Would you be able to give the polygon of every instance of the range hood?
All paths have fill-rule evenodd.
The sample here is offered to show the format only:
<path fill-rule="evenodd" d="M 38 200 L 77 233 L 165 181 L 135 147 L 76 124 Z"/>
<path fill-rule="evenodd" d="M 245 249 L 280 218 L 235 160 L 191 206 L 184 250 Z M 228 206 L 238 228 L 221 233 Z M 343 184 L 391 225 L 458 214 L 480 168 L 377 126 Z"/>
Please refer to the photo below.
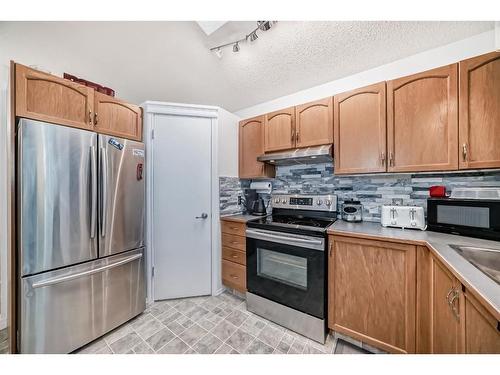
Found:
<path fill-rule="evenodd" d="M 258 157 L 257 160 L 263 162 L 274 165 L 283 166 L 287 165 L 308 164 L 327 163 L 333 161 L 332 154 L 332 145 L 320 145 L 322 146 L 317 146 L 297 149 L 275 152 L 264 154 Z"/>

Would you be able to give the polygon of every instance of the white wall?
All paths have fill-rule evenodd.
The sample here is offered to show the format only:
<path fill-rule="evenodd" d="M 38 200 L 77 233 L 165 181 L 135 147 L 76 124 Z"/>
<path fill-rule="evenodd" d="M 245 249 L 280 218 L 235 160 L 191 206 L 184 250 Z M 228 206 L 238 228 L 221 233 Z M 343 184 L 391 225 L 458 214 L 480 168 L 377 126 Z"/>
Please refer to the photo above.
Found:
<path fill-rule="evenodd" d="M 219 107 L 218 116 L 218 176 L 225 176 L 234 177 L 238 176 L 238 123 L 240 119 L 239 117 Z"/>
<path fill-rule="evenodd" d="M 265 113 L 319 99 L 382 81 L 389 80 L 449 64 L 471 57 L 493 51 L 495 47 L 495 29 L 463 40 L 430 50 L 372 69 L 330 82 L 304 90 L 241 110 L 234 113 L 243 119 L 248 118 Z"/>
<path fill-rule="evenodd" d="M 0 330 L 6 327 L 7 321 L 7 248 L 8 240 L 7 235 L 8 231 L 7 222 L 7 217 L 8 213 L 7 208 L 7 143 L 8 138 L 7 133 L 8 125 L 7 127 L 8 115 L 7 111 L 8 105 L 8 83 L 9 71 L 8 67 L 4 65 L 0 65 Z"/>

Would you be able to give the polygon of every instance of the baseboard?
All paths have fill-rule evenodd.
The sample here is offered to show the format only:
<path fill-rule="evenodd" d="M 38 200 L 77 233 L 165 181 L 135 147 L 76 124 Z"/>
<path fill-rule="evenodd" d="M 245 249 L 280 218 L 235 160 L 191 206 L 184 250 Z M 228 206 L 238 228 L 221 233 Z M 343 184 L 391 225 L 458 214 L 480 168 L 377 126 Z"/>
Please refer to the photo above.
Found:
<path fill-rule="evenodd" d="M 5 329 L 7 326 L 7 319 L 3 317 L 0 317 L 0 330 Z"/>
<path fill-rule="evenodd" d="M 214 291 L 216 292 L 211 295 L 216 296 L 217 296 L 223 293 L 226 289 L 224 286 L 222 287 L 216 291 Z"/>

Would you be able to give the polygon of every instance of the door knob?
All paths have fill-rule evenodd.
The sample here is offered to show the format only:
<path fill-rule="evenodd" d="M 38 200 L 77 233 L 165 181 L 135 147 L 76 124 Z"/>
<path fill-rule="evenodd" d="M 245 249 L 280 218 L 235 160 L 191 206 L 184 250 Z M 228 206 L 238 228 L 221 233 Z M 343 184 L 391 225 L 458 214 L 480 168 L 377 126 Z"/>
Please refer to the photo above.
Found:
<path fill-rule="evenodd" d="M 208 214 L 206 213 L 202 213 L 201 216 L 197 216 L 194 218 L 199 219 L 206 219 L 208 218 Z"/>

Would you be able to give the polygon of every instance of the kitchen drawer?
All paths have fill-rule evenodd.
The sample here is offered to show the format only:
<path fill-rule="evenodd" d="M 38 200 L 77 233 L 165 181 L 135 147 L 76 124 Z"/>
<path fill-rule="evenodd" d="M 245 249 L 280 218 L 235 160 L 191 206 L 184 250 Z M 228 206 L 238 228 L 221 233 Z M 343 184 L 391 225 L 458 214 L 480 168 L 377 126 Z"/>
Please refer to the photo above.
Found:
<path fill-rule="evenodd" d="M 221 223 L 221 231 L 224 233 L 237 235 L 241 236 L 245 236 L 246 227 L 246 223 L 239 223 L 231 221 L 226 221 L 222 220 Z"/>
<path fill-rule="evenodd" d="M 222 246 L 224 247 L 228 247 L 245 252 L 246 250 L 246 237 L 238 236 L 225 233 L 222 233 Z"/>
<path fill-rule="evenodd" d="M 242 265 L 229 261 L 222 259 L 222 280 L 223 284 L 239 291 L 243 293 L 246 291 L 246 267 Z"/>
<path fill-rule="evenodd" d="M 222 258 L 227 260 L 233 262 L 243 265 L 246 265 L 246 253 L 240 251 L 225 247 L 223 247 L 222 250 Z"/>

